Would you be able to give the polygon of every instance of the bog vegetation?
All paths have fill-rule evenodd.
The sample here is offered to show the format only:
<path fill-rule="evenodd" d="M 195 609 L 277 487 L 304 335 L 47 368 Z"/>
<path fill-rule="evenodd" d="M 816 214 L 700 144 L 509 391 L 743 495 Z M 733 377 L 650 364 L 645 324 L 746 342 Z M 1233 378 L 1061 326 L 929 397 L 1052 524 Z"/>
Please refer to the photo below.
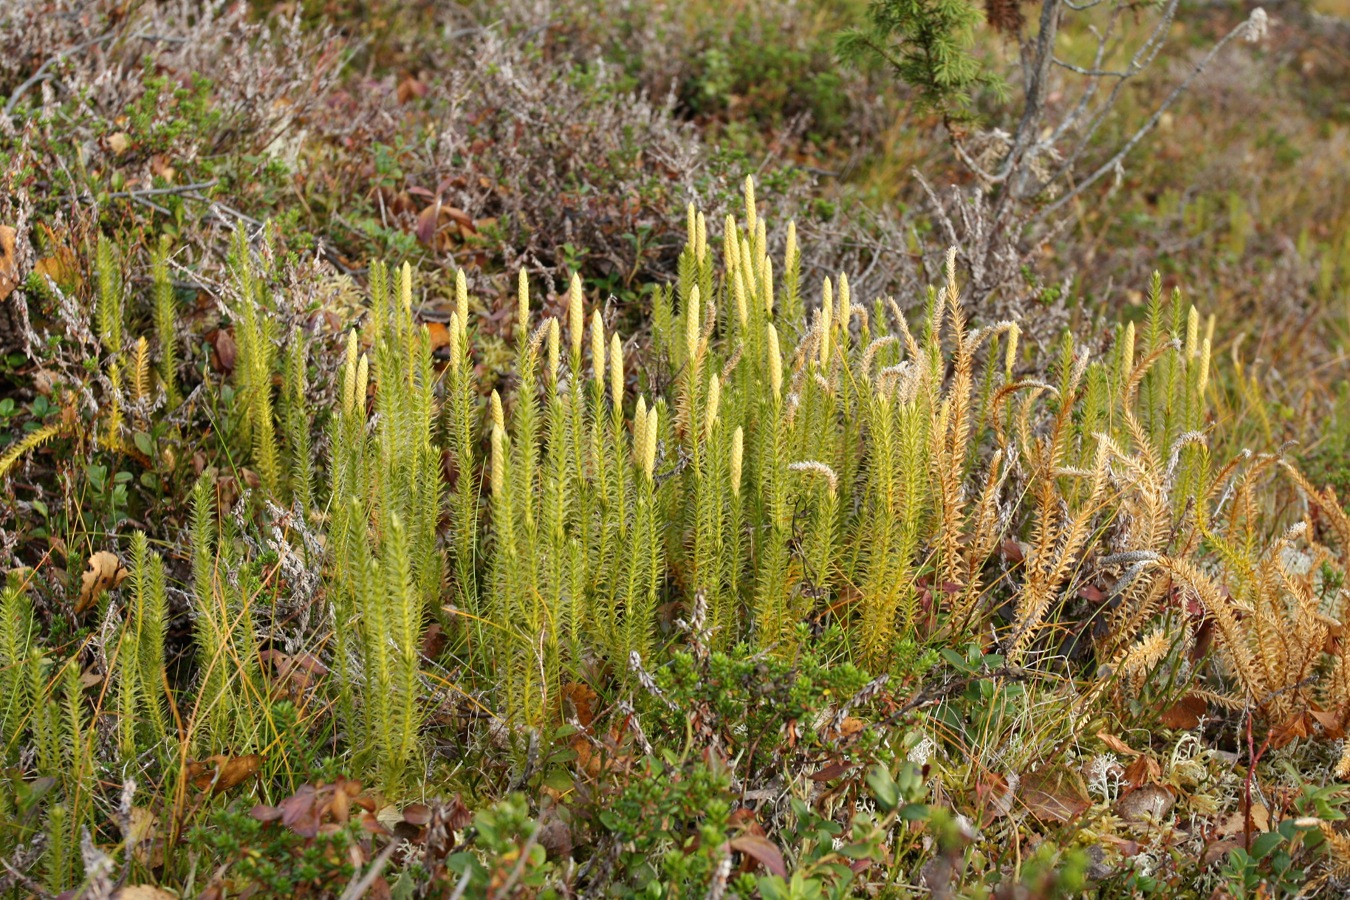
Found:
<path fill-rule="evenodd" d="M 1134 306 L 1079 305 L 1036 260 L 1047 249 L 1090 263 L 1103 236 L 1084 209 L 1072 238 L 1054 212 L 1089 188 L 1039 136 L 1047 103 L 1031 88 L 1015 133 L 968 135 L 974 113 L 1004 89 L 973 54 L 979 13 L 966 5 L 876 3 L 839 44 L 865 70 L 817 69 L 815 43 L 764 55 L 804 82 L 816 133 L 792 137 L 804 157 L 840 138 L 839 86 L 889 65 L 983 187 L 933 211 L 936 233 L 867 217 L 859 196 L 814 194 L 786 173 L 731 179 L 745 159 L 701 145 L 751 146 L 798 109 L 735 84 L 773 80 L 706 49 L 689 71 L 676 112 L 613 85 L 603 66 L 565 68 L 554 88 L 592 116 L 566 152 L 518 127 L 483 95 L 452 100 L 469 136 L 447 132 L 420 150 L 355 141 L 334 121 L 353 112 L 317 11 L 194 18 L 99 19 L 110 31 L 40 68 L 0 69 L 10 97 L 0 123 L 6 198 L 0 228 L 3 373 L 0 546 L 0 892 L 17 897 L 747 897 L 1161 895 L 1248 897 L 1336 889 L 1350 876 L 1349 618 L 1350 517 L 1338 495 L 1350 433 L 1326 372 L 1345 373 L 1336 290 L 1350 230 L 1305 237 L 1299 283 L 1318 311 L 1298 361 L 1267 335 L 1262 350 L 1310 378 L 1301 390 L 1251 361 L 1221 288 L 1240 275 L 1135 273 Z M 478 76 L 546 120 L 559 114 L 541 88 L 562 53 Z M 92 78 L 81 53 L 159 40 L 171 55 Z M 1126 129 L 1094 144 L 1109 105 L 1080 146 L 1099 177 L 1142 137 Z M 231 64 L 203 51 L 223 23 L 255 54 Z M 366 34 L 369 71 L 411 58 L 380 43 L 408 24 Z M 293 116 L 324 135 L 308 149 L 277 150 Z M 1235 204 L 1223 238 L 1239 270 L 1249 236 Z M 415 110 L 432 75 L 400 79 L 396 101 Z M 134 95 L 117 117 L 98 118 L 114 81 Z M 339 112 L 294 109 L 303 80 Z M 1264 25 L 1264 13 L 1218 32 L 1217 48 Z M 915 69 L 914 47 L 954 59 L 951 70 Z M 1021 34 L 1020 11 L 990 7 L 998 30 Z M 1054 36 L 1025 39 L 1047 68 L 1055 61 Z M 166 67 L 195 60 L 213 74 L 184 82 Z M 562 30 L 579 44 L 588 38 L 580 4 Z M 635 22 L 599 42 L 621 57 Z M 361 175 L 363 194 L 313 188 Z M 1095 79 L 1113 52 L 1109 31 L 1096 46 Z M 499 32 L 483 29 L 483 51 L 505 54 Z M 677 182 L 708 201 L 676 204 Z"/>

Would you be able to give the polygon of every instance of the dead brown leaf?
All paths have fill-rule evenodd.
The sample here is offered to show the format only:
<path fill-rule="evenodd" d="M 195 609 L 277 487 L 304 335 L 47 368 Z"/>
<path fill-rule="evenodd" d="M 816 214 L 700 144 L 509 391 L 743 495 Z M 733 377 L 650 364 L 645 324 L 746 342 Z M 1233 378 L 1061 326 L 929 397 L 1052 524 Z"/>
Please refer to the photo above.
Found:
<path fill-rule="evenodd" d="M 409 75 L 399 82 L 396 91 L 397 102 L 401 105 L 407 104 L 415 99 L 419 99 L 425 96 L 428 90 L 427 85 L 416 77 Z"/>
<path fill-rule="evenodd" d="M 114 900 L 177 900 L 177 895 L 163 889 L 149 885 L 129 885 L 121 888 L 113 894 Z"/>
<path fill-rule="evenodd" d="M 0 301 L 4 300 L 18 287 L 19 277 L 16 247 L 17 231 L 9 226 L 0 225 Z"/>
<path fill-rule="evenodd" d="M 46 276 L 64 290 L 70 291 L 78 289 L 82 280 L 76 255 L 69 247 L 58 247 L 50 255 L 37 261 L 34 267 L 34 274 Z"/>
<path fill-rule="evenodd" d="M 995 772 L 984 772 L 977 777 L 975 787 L 977 803 L 989 821 L 1008 815 L 1011 810 L 1014 797 L 1014 792 L 1005 778 Z"/>
<path fill-rule="evenodd" d="M 832 780 L 839 777 L 854 768 L 855 764 L 846 762 L 834 762 L 813 773 L 809 776 L 813 781 L 824 782 Z"/>
<path fill-rule="evenodd" d="M 1024 775 L 1017 794 L 1028 811 L 1041 821 L 1068 822 L 1078 817 L 1092 805 L 1080 778 L 1065 769 L 1050 768 Z"/>
<path fill-rule="evenodd" d="M 1141 756 L 1136 759 L 1125 769 L 1123 777 L 1126 782 L 1136 788 L 1148 783 L 1156 783 L 1161 781 L 1162 774 L 1160 764 L 1150 756 Z"/>
<path fill-rule="evenodd" d="M 164 864 L 164 844 L 158 833 L 159 817 L 150 810 L 143 807 L 133 807 L 124 831 L 124 836 L 127 846 L 131 848 L 137 861 L 149 868 L 156 868 Z"/>
<path fill-rule="evenodd" d="M 1121 754 L 1131 757 L 1139 756 L 1140 752 L 1129 747 L 1122 739 L 1103 730 L 1097 732 L 1096 736 L 1112 751 Z"/>
<path fill-rule="evenodd" d="M 189 778 L 199 790 L 211 789 L 214 794 L 219 794 L 234 788 L 256 775 L 264 760 L 262 756 L 255 754 L 233 757 L 223 754 L 218 754 L 199 762 L 189 762 L 187 772 Z"/>
<path fill-rule="evenodd" d="M 74 612 L 77 616 L 91 607 L 105 591 L 118 587 L 129 573 L 114 553 L 105 550 L 95 552 L 89 559 L 87 567 L 81 578 L 81 588 Z"/>
<path fill-rule="evenodd" d="M 225 329 L 218 329 L 209 333 L 205 337 L 212 347 L 212 365 L 217 371 L 227 375 L 233 372 L 235 366 L 237 354 L 237 345 L 231 332 Z"/>
<path fill-rule="evenodd" d="M 1175 801 L 1171 792 L 1163 786 L 1149 783 L 1128 792 L 1116 803 L 1116 813 L 1126 820 L 1137 823 L 1160 823 L 1172 809 Z"/>
<path fill-rule="evenodd" d="M 848 740 L 864 730 L 865 724 L 862 720 L 855 717 L 846 717 L 840 725 L 839 732 L 840 738 L 844 740 Z"/>
<path fill-rule="evenodd" d="M 1241 843 L 1234 839 L 1229 838 L 1215 841 L 1206 846 L 1201 859 L 1202 867 L 1206 868 L 1218 861 L 1225 859 L 1230 851 L 1241 847 Z"/>
<path fill-rule="evenodd" d="M 1188 695 L 1163 712 L 1160 720 L 1164 727 L 1174 730 L 1190 730 L 1196 728 L 1207 711 L 1207 703 L 1201 698 L 1194 695 Z"/>
<path fill-rule="evenodd" d="M 593 704 L 597 697 L 595 691 L 586 684 L 579 682 L 570 682 L 562 687 L 564 712 L 571 715 L 581 727 L 588 728 L 594 720 Z"/>
<path fill-rule="evenodd" d="M 1320 725 L 1324 733 L 1324 737 L 1330 740 L 1336 740 L 1344 737 L 1344 724 L 1343 717 L 1335 712 L 1316 709 L 1310 709 L 1307 714 Z"/>
<path fill-rule="evenodd" d="M 1215 835 L 1221 837 L 1243 834 L 1247 829 L 1248 823 L 1246 814 L 1240 809 L 1218 819 L 1215 824 L 1214 831 Z M 1251 832 L 1255 834 L 1270 830 L 1270 813 L 1267 807 L 1259 802 L 1252 802 L 1250 809 L 1250 820 Z"/>

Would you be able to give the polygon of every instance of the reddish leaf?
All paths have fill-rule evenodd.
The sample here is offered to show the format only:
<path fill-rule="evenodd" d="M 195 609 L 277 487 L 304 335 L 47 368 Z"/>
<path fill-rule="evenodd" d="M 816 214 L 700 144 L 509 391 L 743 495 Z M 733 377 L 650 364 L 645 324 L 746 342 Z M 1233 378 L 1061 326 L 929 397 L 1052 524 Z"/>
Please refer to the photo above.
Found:
<path fill-rule="evenodd" d="M 1014 794 L 1005 778 L 994 772 L 987 772 L 979 775 L 976 780 L 975 788 L 977 801 L 984 814 L 991 820 L 1005 816 L 1011 811 Z"/>
<path fill-rule="evenodd" d="M 415 233 L 418 241 L 425 245 L 430 245 L 436 233 L 440 218 L 440 209 L 439 204 L 433 204 L 422 210 L 418 215 Z"/>
<path fill-rule="evenodd" d="M 278 807 L 261 804 L 256 804 L 251 811 L 251 816 L 257 820 L 264 823 L 269 822 L 276 821 L 282 818 L 284 811 Z"/>
<path fill-rule="evenodd" d="M 213 367 L 218 371 L 227 375 L 233 372 L 235 365 L 237 353 L 237 345 L 231 332 L 225 329 L 218 329 L 207 334 L 206 337 L 213 347 L 212 360 Z"/>
<path fill-rule="evenodd" d="M 740 807 L 732 812 L 728 818 L 728 823 L 733 827 L 743 828 L 749 833 L 764 837 L 766 833 L 758 821 L 754 810 L 744 807 Z"/>
<path fill-rule="evenodd" d="M 836 762 L 826 766 L 818 771 L 809 776 L 813 781 L 824 782 L 832 780 L 841 776 L 855 766 L 851 763 Z"/>
<path fill-rule="evenodd" d="M 302 652 L 292 657 L 293 664 L 298 667 L 311 674 L 323 675 L 327 675 L 330 671 L 326 665 L 321 662 L 318 658 L 311 654 Z"/>
<path fill-rule="evenodd" d="M 777 847 L 772 842 L 765 838 L 750 834 L 745 834 L 733 839 L 729 842 L 732 849 L 753 858 L 763 866 L 769 873 L 781 877 L 787 877 L 788 871 L 781 853 Z"/>
<path fill-rule="evenodd" d="M 1093 603 L 1100 603 L 1108 597 L 1108 593 L 1098 586 L 1089 584 L 1079 589 L 1078 596 Z"/>
<path fill-rule="evenodd" d="M 410 824 L 419 826 L 427 824 L 431 818 L 431 809 L 424 804 L 419 803 L 415 803 L 405 807 L 402 811 L 404 821 Z"/>
<path fill-rule="evenodd" d="M 460 831 L 467 827 L 472 820 L 472 814 L 457 793 L 449 803 L 439 809 L 438 812 L 450 832 Z"/>
<path fill-rule="evenodd" d="M 281 820 L 283 825 L 302 837 L 313 837 L 318 834 L 319 814 L 316 805 L 316 793 L 313 786 L 307 784 L 301 786 L 294 795 L 283 800 L 280 805 L 283 812 Z"/>

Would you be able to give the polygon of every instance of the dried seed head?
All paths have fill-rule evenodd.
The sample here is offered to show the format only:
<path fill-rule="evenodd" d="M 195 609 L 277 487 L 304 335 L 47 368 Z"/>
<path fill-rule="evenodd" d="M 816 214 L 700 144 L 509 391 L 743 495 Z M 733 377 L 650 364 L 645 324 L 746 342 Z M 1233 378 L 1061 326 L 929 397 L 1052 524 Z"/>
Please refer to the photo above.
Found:
<path fill-rule="evenodd" d="M 691 365 L 697 356 L 701 329 L 699 288 L 696 284 L 690 290 L 686 312 L 685 329 L 686 357 Z"/>
<path fill-rule="evenodd" d="M 862 371 L 869 376 L 877 353 L 888 346 L 899 343 L 899 338 L 894 335 L 884 335 L 873 340 L 866 349 L 864 354 Z"/>
<path fill-rule="evenodd" d="M 758 220 L 757 215 L 755 194 L 753 177 L 748 175 L 745 180 L 744 187 L 744 196 L 746 211 L 747 230 L 751 233 L 755 233 Z"/>
<path fill-rule="evenodd" d="M 720 402 L 721 382 L 715 373 L 710 375 L 709 380 L 704 426 L 703 431 L 705 440 L 710 439 L 718 414 Z"/>
<path fill-rule="evenodd" d="M 687 205 L 686 215 L 687 239 L 687 248 L 697 257 L 697 224 L 695 204 L 691 201 Z"/>
<path fill-rule="evenodd" d="M 1007 345 L 1005 355 L 1005 379 L 1011 380 L 1018 356 L 1018 347 L 1020 335 L 1020 328 L 1016 323 L 1012 323 L 1008 331 Z"/>
<path fill-rule="evenodd" d="M 467 330 L 468 312 L 468 298 L 466 278 L 463 269 L 456 270 L 455 285 L 456 308 L 461 328 Z"/>
<path fill-rule="evenodd" d="M 835 319 L 844 330 L 848 328 L 852 308 L 850 287 L 846 275 L 842 273 L 838 276 L 838 304 Z"/>
<path fill-rule="evenodd" d="M 606 353 L 603 322 L 598 309 L 593 312 L 590 329 L 592 362 L 593 368 L 593 376 L 597 384 L 603 384 L 604 379 L 605 357 Z"/>
<path fill-rule="evenodd" d="M 1133 368 L 1135 350 L 1136 333 L 1134 322 L 1129 322 L 1126 327 L 1122 343 L 1121 357 L 1124 369 L 1123 375 L 1127 380 Z"/>
<path fill-rule="evenodd" d="M 401 269 L 401 297 L 402 307 L 405 313 L 410 314 L 412 302 L 412 272 L 410 264 L 406 260 Z"/>
<path fill-rule="evenodd" d="M 558 321 L 555 317 L 549 319 L 547 335 L 547 369 L 550 380 L 556 381 L 559 367 L 560 345 L 560 331 Z"/>
<path fill-rule="evenodd" d="M 577 273 L 573 273 L 570 283 L 569 292 L 568 319 L 569 334 L 573 359 L 579 359 L 582 351 L 584 324 L 583 307 L 583 294 L 581 281 Z"/>
<path fill-rule="evenodd" d="M 795 224 L 795 220 L 788 222 L 786 241 L 785 263 L 786 271 L 791 271 L 797 263 L 797 258 L 799 251 L 797 243 L 797 236 Z"/>
<path fill-rule="evenodd" d="M 1248 20 L 1243 27 L 1243 40 L 1249 43 L 1259 43 L 1267 36 L 1269 28 L 1269 17 L 1263 8 L 1257 6 L 1251 13 Z M 1350 749 L 1346 749 L 1346 757 L 1350 759 Z M 1350 742 L 1347 742 L 1347 748 L 1350 748 Z"/>
<path fill-rule="evenodd" d="M 1197 358 L 1200 353 L 1198 334 L 1199 322 L 1199 313 L 1193 304 L 1188 309 L 1185 343 L 1185 355 L 1187 359 Z"/>
<path fill-rule="evenodd" d="M 463 349 L 461 339 L 461 326 L 459 322 L 457 312 L 452 312 L 448 328 L 450 365 L 452 369 L 458 369 L 462 361 Z"/>
<path fill-rule="evenodd" d="M 743 445 L 744 439 L 742 426 L 738 426 L 733 433 L 731 447 L 730 470 L 730 479 L 733 495 L 739 497 L 741 488 L 743 457 Z"/>
<path fill-rule="evenodd" d="M 696 218 L 695 236 L 696 256 L 700 264 L 703 264 L 707 256 L 708 249 L 707 244 L 707 233 L 706 220 L 703 212 L 699 211 Z"/>
<path fill-rule="evenodd" d="M 609 360 L 610 386 L 612 404 L 615 410 L 620 410 L 622 406 L 624 383 L 624 363 L 622 345 L 619 336 L 616 332 L 611 336 Z"/>
<path fill-rule="evenodd" d="M 825 479 L 829 493 L 832 497 L 837 491 L 838 477 L 832 468 L 822 462 L 810 460 L 791 463 L 788 468 L 792 471 L 815 475 Z"/>
<path fill-rule="evenodd" d="M 499 497 L 503 495 L 505 487 L 505 454 L 504 450 L 505 436 L 503 428 L 498 425 L 494 425 L 491 434 L 491 489 L 494 497 Z"/>
<path fill-rule="evenodd" d="M 771 389 L 775 402 L 781 398 L 782 380 L 782 362 L 778 336 L 773 323 L 767 323 L 767 362 Z"/>
<path fill-rule="evenodd" d="M 493 390 L 490 400 L 490 409 L 492 421 L 494 427 L 504 429 L 504 416 L 502 403 L 498 392 Z"/>
<path fill-rule="evenodd" d="M 956 279 L 956 260 L 957 248 L 953 246 L 948 248 L 945 261 L 945 273 L 946 277 L 945 294 L 945 303 L 954 306 L 959 296 Z"/>
<path fill-rule="evenodd" d="M 529 318 L 529 307 L 530 303 L 528 275 L 523 267 L 519 270 L 518 279 L 518 292 L 517 325 L 522 341 L 528 336 Z"/>

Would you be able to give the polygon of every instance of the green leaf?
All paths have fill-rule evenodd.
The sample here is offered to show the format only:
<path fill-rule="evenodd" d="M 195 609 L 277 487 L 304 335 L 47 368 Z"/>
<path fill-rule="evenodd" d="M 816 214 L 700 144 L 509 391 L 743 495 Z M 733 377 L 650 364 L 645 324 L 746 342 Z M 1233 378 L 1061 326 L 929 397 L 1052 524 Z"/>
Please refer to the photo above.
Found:
<path fill-rule="evenodd" d="M 899 817 L 906 821 L 919 821 L 928 820 L 930 813 L 930 808 L 927 804 L 917 803 L 911 803 L 903 807 L 899 813 Z"/>
<path fill-rule="evenodd" d="M 1253 859 L 1260 860 L 1267 856 L 1286 839 L 1278 832 L 1266 832 L 1257 836 L 1251 843 L 1251 854 Z"/>
<path fill-rule="evenodd" d="M 888 812 L 895 809 L 900 803 L 900 789 L 888 770 L 878 763 L 868 774 L 867 781 L 880 807 Z"/>

